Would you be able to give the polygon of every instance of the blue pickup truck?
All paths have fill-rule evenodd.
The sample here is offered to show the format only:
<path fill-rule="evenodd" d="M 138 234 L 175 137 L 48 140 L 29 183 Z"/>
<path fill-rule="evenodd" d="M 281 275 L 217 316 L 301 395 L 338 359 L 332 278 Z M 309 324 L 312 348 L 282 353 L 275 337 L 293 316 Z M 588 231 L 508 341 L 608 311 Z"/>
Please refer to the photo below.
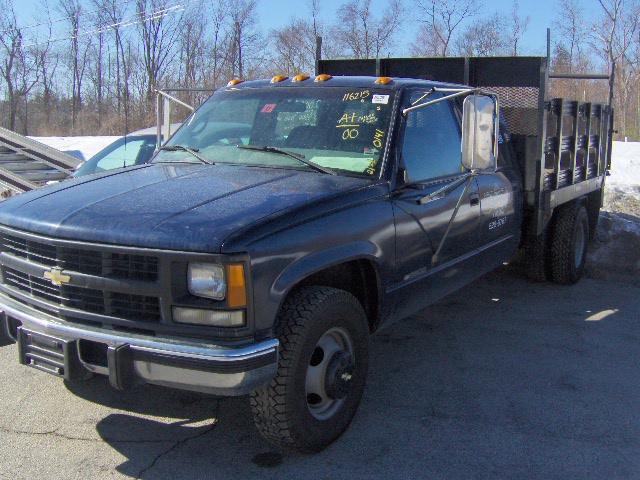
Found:
<path fill-rule="evenodd" d="M 103 374 L 117 390 L 144 383 L 229 396 L 248 395 L 256 426 L 265 438 L 284 449 L 318 451 L 333 441 L 349 426 L 363 394 L 367 372 L 369 336 L 383 326 L 413 314 L 522 253 L 530 277 L 570 285 L 583 274 L 588 240 L 597 222 L 610 155 L 612 116 L 610 106 L 548 98 L 546 58 L 531 58 L 387 59 L 376 61 L 319 61 L 317 75 L 278 76 L 258 81 L 233 80 L 212 95 L 155 155 L 150 163 L 72 179 L 7 200 L 0 205 L 0 329 L 3 344 L 16 343 L 20 363 L 74 381 Z"/>

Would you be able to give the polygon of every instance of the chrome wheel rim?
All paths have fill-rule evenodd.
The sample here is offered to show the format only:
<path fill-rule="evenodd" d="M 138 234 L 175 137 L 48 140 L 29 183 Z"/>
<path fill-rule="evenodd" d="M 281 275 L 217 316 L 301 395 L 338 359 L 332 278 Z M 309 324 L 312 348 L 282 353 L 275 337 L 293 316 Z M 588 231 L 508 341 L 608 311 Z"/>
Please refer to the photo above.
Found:
<path fill-rule="evenodd" d="M 311 356 L 307 369 L 306 376 L 305 389 L 307 404 L 310 413 L 318 420 L 326 420 L 332 417 L 341 408 L 345 401 L 348 393 L 341 396 L 345 389 L 338 389 L 338 395 L 332 382 L 339 381 L 343 387 L 351 382 L 352 372 L 355 367 L 355 360 L 352 341 L 348 332 L 342 328 L 334 327 L 323 334 L 318 341 Z M 351 364 L 351 370 L 336 368 L 336 364 L 344 365 L 348 358 Z"/>
<path fill-rule="evenodd" d="M 579 268 L 582 263 L 584 255 L 585 245 L 586 240 L 585 233 L 583 225 L 579 225 L 576 232 L 575 245 L 574 259 L 576 268 Z"/>

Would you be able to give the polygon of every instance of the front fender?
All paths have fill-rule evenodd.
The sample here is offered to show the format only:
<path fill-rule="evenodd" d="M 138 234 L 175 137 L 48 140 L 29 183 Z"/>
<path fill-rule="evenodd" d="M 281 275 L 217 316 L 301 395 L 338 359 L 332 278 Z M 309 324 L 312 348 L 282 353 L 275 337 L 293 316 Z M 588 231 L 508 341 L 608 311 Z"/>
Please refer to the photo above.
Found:
<path fill-rule="evenodd" d="M 376 266 L 382 253 L 374 243 L 366 241 L 356 241 L 348 244 L 336 246 L 310 254 L 297 260 L 292 263 L 278 276 L 271 289 L 270 295 L 278 302 L 279 306 L 292 288 L 306 278 L 320 271 L 336 265 L 351 261 L 364 259 L 372 261 Z"/>
<path fill-rule="evenodd" d="M 388 279 L 392 276 L 395 263 L 395 228 L 392 206 L 386 197 L 372 198 L 340 210 L 313 219 L 263 237 L 247 249 L 251 260 L 253 287 L 252 291 L 256 329 L 267 335 L 271 333 L 274 322 L 281 305 L 289 292 L 307 277 L 324 269 L 346 262 L 359 259 L 371 260 L 377 268 L 379 279 Z"/>

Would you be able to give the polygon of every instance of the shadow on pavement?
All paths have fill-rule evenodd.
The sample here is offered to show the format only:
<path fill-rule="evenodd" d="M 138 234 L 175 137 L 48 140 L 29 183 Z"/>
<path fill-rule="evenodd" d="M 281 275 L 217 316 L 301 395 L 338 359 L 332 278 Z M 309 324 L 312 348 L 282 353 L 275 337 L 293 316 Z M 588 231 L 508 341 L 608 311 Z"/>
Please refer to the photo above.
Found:
<path fill-rule="evenodd" d="M 640 309 L 637 289 L 626 285 L 586 280 L 573 287 L 562 287 L 528 282 L 507 269 L 486 277 L 415 316 L 378 333 L 372 340 L 370 375 L 361 408 L 348 432 L 328 449 L 314 456 L 288 455 L 280 457 L 256 434 L 246 398 L 222 399 L 153 387 L 141 387 L 126 393 L 115 392 L 101 379 L 68 387 L 78 396 L 125 412 L 109 414 L 96 425 L 100 436 L 127 459 L 117 469 L 126 476 L 146 478 L 374 478 L 630 478 L 640 473 L 640 364 Z M 161 443 L 160 453 L 150 454 L 144 443 Z"/>

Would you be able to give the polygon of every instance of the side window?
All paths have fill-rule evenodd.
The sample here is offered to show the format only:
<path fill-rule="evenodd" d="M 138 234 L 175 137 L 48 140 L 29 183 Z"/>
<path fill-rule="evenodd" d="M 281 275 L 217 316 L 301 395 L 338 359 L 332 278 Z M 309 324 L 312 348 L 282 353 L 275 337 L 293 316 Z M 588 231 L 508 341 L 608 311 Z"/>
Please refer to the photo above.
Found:
<path fill-rule="evenodd" d="M 427 180 L 463 172 L 461 161 L 461 140 L 459 124 L 453 113 L 450 102 L 440 102 L 411 112 L 407 116 L 402 149 L 402 156 L 406 168 L 412 181 Z M 410 98 L 412 104 L 425 94 L 421 92 L 413 92 Z M 436 98 L 435 95 L 430 95 L 430 99 Z"/>
<path fill-rule="evenodd" d="M 106 156 L 99 160 L 96 166 L 98 170 L 108 170 L 121 167 L 134 165 L 141 148 L 144 144 L 144 140 L 132 140 L 122 144 L 107 154 Z"/>

